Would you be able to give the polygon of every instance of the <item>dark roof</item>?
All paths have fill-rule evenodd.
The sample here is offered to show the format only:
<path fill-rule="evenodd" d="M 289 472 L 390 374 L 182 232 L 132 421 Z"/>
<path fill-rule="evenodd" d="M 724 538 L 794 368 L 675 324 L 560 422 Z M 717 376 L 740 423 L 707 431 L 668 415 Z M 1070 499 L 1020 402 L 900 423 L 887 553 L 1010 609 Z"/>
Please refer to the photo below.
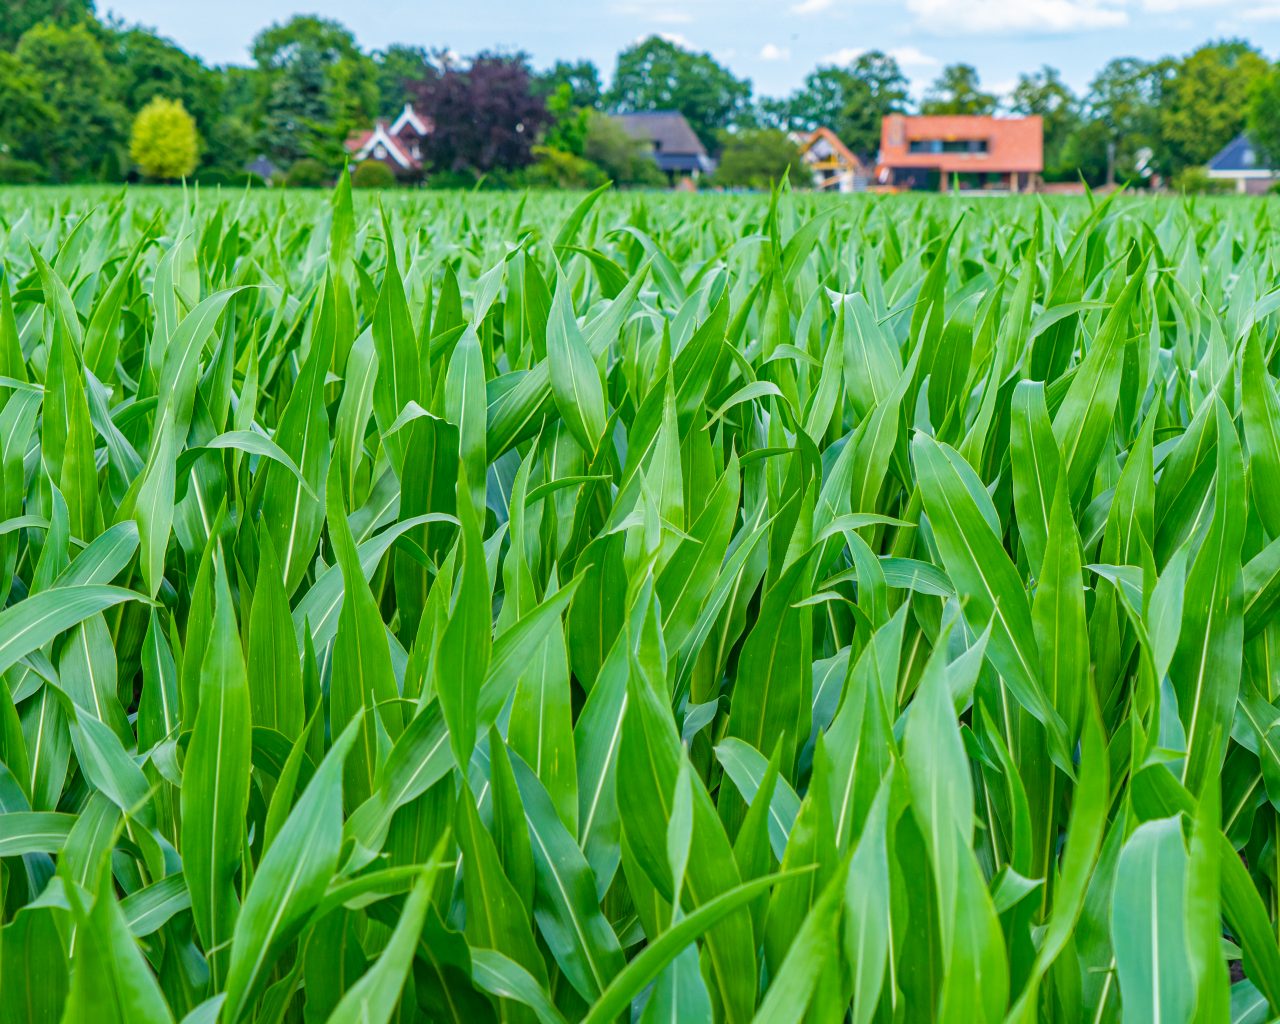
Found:
<path fill-rule="evenodd" d="M 663 171 L 710 171 L 714 165 L 701 142 L 683 115 L 676 111 L 630 112 L 615 115 L 620 124 L 632 137 L 650 143 L 655 161 Z"/>
<path fill-rule="evenodd" d="M 710 173 L 714 168 L 714 163 L 707 155 L 687 154 L 674 154 L 655 151 L 653 155 L 654 160 L 660 170 L 664 172 L 689 173 L 700 171 Z"/>
<path fill-rule="evenodd" d="M 265 179 L 269 179 L 275 176 L 279 172 L 277 167 L 265 155 L 260 155 L 247 165 L 244 170 L 256 174 Z"/>
<path fill-rule="evenodd" d="M 1208 169 L 1212 171 L 1227 172 L 1256 171 L 1267 169 L 1266 163 L 1256 151 L 1247 136 L 1243 133 L 1238 135 L 1221 150 L 1209 161 Z"/>

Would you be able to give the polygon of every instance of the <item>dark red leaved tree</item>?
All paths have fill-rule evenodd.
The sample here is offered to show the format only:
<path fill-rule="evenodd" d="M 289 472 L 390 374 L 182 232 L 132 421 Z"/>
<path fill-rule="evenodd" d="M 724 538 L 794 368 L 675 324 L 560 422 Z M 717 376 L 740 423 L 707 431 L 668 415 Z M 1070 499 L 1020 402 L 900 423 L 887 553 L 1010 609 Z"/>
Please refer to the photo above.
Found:
<path fill-rule="evenodd" d="M 432 169 L 483 173 L 499 168 L 519 168 L 532 162 L 531 148 L 550 119 L 543 98 L 533 93 L 533 81 L 525 55 L 480 53 L 466 66 L 447 66 L 440 75 L 408 85 L 418 111 L 433 120 L 434 130 L 424 142 L 424 154 Z"/>

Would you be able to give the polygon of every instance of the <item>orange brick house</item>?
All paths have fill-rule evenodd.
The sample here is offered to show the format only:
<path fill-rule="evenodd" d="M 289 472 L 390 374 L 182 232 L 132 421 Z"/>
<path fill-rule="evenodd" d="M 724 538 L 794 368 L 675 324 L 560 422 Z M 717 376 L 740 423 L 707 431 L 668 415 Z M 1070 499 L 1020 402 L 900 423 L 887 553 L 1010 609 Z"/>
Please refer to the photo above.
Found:
<path fill-rule="evenodd" d="M 883 118 L 877 177 L 881 184 L 904 189 L 949 189 L 955 181 L 962 190 L 1022 192 L 1035 190 L 1043 167 L 1043 120 L 1038 116 L 1011 118 L 963 115 L 911 116 L 894 114 Z"/>

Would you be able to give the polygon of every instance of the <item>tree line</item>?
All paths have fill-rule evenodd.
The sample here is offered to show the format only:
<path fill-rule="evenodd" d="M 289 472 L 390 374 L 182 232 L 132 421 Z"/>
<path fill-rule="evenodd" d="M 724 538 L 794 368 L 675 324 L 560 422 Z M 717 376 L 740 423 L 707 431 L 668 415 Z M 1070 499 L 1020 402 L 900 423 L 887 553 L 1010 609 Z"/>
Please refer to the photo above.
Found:
<path fill-rule="evenodd" d="M 410 102 L 437 126 L 424 144 L 424 162 L 432 183 L 588 186 L 607 179 L 626 185 L 660 182 L 655 166 L 607 113 L 678 109 L 711 153 L 721 156 L 720 184 L 759 185 L 797 163 L 789 133 L 827 125 L 856 153 L 874 158 L 884 115 L 896 112 L 1041 115 L 1045 125 L 1045 177 L 1051 180 L 1163 180 L 1190 175 L 1244 128 L 1264 152 L 1280 155 L 1280 67 L 1243 39 L 1211 41 L 1180 57 L 1110 60 L 1078 94 L 1049 65 L 1022 75 L 1007 96 L 985 89 L 975 68 L 964 63 L 945 66 L 917 104 L 897 60 L 871 49 L 844 65 L 820 65 L 787 97 L 756 96 L 751 83 L 712 57 L 654 35 L 619 52 L 608 86 L 591 61 L 562 61 L 536 70 L 524 54 L 484 52 L 470 58 L 407 43 L 369 51 L 338 21 L 305 15 L 266 28 L 253 39 L 250 65 L 211 66 L 149 29 L 97 16 L 91 0 L 0 0 L 0 181 L 91 182 L 146 177 L 241 181 L 248 163 L 261 156 L 296 184 L 320 183 L 342 165 L 347 138 Z"/>

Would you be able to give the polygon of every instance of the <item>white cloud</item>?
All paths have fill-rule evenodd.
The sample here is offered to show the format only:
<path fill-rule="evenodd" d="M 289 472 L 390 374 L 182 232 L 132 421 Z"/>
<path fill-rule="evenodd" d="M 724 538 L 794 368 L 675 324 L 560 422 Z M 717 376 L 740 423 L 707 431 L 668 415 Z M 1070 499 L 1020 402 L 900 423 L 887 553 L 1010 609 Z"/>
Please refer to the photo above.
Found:
<path fill-rule="evenodd" d="M 888 56 L 893 57 L 902 68 L 932 68 L 940 66 L 941 62 L 936 58 L 913 46 L 905 46 L 888 50 Z"/>
<path fill-rule="evenodd" d="M 941 63 L 937 58 L 925 53 L 915 46 L 904 46 L 888 50 L 886 55 L 893 58 L 904 69 L 913 69 L 922 70 L 939 67 Z M 867 48 L 857 47 L 846 47 L 820 58 L 819 64 L 848 65 L 867 52 Z"/>
<path fill-rule="evenodd" d="M 1144 11 L 1159 13 L 1173 13 L 1190 10 L 1194 10 L 1225 5 L 1230 0 L 1142 0 L 1141 7 Z"/>
<path fill-rule="evenodd" d="M 907 0 L 906 7 L 913 16 L 917 27 L 935 34 L 987 34 L 1008 33 L 1053 34 L 1125 26 L 1129 21 L 1128 12 L 1107 0 L 975 0 L 962 4 L 949 0 Z"/>
<path fill-rule="evenodd" d="M 819 59 L 818 63 L 825 65 L 831 64 L 843 66 L 852 62 L 866 50 L 864 48 L 846 47 L 832 53 L 825 55 Z"/>
<path fill-rule="evenodd" d="M 771 42 L 765 44 L 761 49 L 759 53 L 760 59 L 767 61 L 785 61 L 790 59 L 791 53 L 789 48 Z"/>
<path fill-rule="evenodd" d="M 697 49 L 687 36 L 677 32 L 659 30 L 641 33 L 634 38 L 633 43 L 638 44 L 655 37 L 685 49 Z"/>
<path fill-rule="evenodd" d="M 800 2 L 793 4 L 791 8 L 792 13 L 804 15 L 818 13 L 828 9 L 834 4 L 835 0 L 800 0 Z"/>
<path fill-rule="evenodd" d="M 1250 8 L 1238 12 L 1238 17 L 1254 22 L 1265 21 L 1275 21 L 1280 20 L 1280 3 L 1273 3 Z"/>
<path fill-rule="evenodd" d="M 624 16 L 640 18 L 651 23 L 671 25 L 692 23 L 694 19 L 691 13 L 679 10 L 652 10 L 651 6 L 643 3 L 626 2 L 614 4 L 611 10 L 615 13 Z"/>
<path fill-rule="evenodd" d="M 662 31 L 639 36 L 636 41 L 641 42 L 653 35 L 682 48 L 692 50 L 697 49 L 691 41 L 684 35 L 678 32 Z"/>

